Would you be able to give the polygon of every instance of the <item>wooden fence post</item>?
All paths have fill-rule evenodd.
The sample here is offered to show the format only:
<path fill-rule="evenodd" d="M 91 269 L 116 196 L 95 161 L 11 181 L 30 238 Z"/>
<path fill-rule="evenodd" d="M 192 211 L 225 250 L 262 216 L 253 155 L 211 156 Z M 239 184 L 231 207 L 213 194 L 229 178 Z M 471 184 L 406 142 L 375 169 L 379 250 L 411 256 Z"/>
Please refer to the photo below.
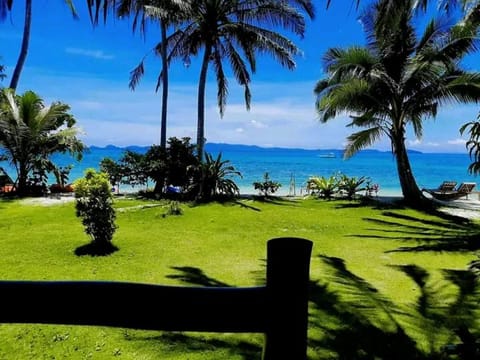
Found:
<path fill-rule="evenodd" d="M 267 302 L 267 321 L 263 354 L 263 360 L 293 359 L 298 360 L 305 360 L 307 356 L 308 300 L 310 259 L 313 243 L 309 240 L 298 238 L 277 238 L 270 240 L 267 244 L 267 272 L 266 276 Z"/>

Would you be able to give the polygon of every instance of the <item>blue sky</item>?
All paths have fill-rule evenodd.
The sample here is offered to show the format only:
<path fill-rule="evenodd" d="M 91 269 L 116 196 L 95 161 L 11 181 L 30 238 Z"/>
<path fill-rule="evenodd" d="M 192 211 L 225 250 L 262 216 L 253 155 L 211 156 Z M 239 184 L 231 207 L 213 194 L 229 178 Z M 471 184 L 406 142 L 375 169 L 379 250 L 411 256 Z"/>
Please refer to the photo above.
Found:
<path fill-rule="evenodd" d="M 104 146 L 110 144 L 120 146 L 158 144 L 160 134 L 160 93 L 155 92 L 156 79 L 160 68 L 160 61 L 150 53 L 147 57 L 145 77 L 133 93 L 128 87 L 129 73 L 159 40 L 159 34 L 154 24 L 150 24 L 146 38 L 132 32 L 130 19 L 116 20 L 110 17 L 106 26 L 102 23 L 95 28 L 91 25 L 85 5 L 81 0 L 75 2 L 81 20 L 74 20 L 63 0 L 34 0 L 30 49 L 17 91 L 34 90 L 48 103 L 59 101 L 69 104 L 78 124 L 83 130 L 82 140 L 88 145 Z M 231 78 L 229 82 L 229 95 L 225 115 L 221 119 L 216 104 L 216 86 L 212 72 L 207 85 L 205 134 L 208 142 L 317 149 L 342 148 L 352 129 L 345 127 L 349 119 L 341 116 L 324 125 L 319 122 L 315 113 L 313 87 L 322 76 L 321 57 L 329 47 L 364 44 L 365 40 L 361 26 L 357 19 L 359 15 L 347 0 L 334 1 L 328 12 L 317 0 L 317 17 L 313 22 L 309 22 L 305 39 L 291 37 L 304 53 L 296 59 L 297 67 L 293 72 L 283 68 L 268 58 L 259 58 L 257 72 L 252 78 L 252 104 L 250 112 L 246 110 L 243 100 L 243 89 Z M 182 63 L 173 64 L 170 74 L 169 111 L 167 136 L 196 138 L 196 120 L 197 82 L 199 71 L 198 61 L 194 61 L 187 69 Z M 442 108 L 436 119 L 426 119 L 423 139 L 419 141 L 409 134 L 408 148 L 427 152 L 465 152 L 465 139 L 461 138 L 458 129 L 464 122 L 475 120 L 479 110 L 479 105 L 456 105 Z M 7 86 L 18 56 L 23 28 L 23 3 L 16 1 L 12 12 L 5 22 L 0 23 L 1 63 L 6 65 L 7 78 L 2 85 Z M 465 67 L 478 71 L 480 55 L 475 55 L 465 60 Z M 389 142 L 385 138 L 371 148 L 390 150 Z"/>

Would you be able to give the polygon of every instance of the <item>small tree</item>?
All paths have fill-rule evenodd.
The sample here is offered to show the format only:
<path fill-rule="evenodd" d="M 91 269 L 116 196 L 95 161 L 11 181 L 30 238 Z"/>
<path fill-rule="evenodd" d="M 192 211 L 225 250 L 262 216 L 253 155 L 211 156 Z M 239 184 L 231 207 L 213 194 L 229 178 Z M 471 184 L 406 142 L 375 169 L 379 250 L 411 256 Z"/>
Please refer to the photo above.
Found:
<path fill-rule="evenodd" d="M 255 190 L 259 190 L 259 191 L 264 197 L 268 197 L 270 195 L 274 194 L 281 186 L 281 184 L 277 182 L 270 180 L 268 172 L 265 172 L 263 182 L 254 182 L 253 185 Z"/>
<path fill-rule="evenodd" d="M 111 191 L 111 185 L 108 179 L 108 175 L 102 172 L 97 172 L 91 168 L 85 171 L 85 176 L 75 181 L 74 185 L 76 204 L 76 216 L 82 218 L 82 223 L 85 227 L 85 231 L 92 239 L 92 243 L 97 250 L 108 250 L 112 248 L 111 240 L 117 227 L 115 224 L 116 215 L 113 206 L 113 197 Z"/>
<path fill-rule="evenodd" d="M 114 160 L 108 157 L 106 157 L 101 160 L 100 165 L 100 171 L 107 174 L 109 181 L 112 185 L 117 187 L 117 192 L 119 192 L 119 186 L 122 180 L 124 172 L 123 167 Z"/>

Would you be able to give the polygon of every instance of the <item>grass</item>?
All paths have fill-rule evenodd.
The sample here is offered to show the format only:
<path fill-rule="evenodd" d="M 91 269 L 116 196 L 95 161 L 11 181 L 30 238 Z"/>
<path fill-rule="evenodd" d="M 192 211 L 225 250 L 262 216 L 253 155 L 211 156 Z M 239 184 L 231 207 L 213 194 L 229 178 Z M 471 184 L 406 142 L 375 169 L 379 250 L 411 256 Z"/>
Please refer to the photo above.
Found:
<path fill-rule="evenodd" d="M 466 270 L 480 244 L 477 239 L 480 229 L 479 223 L 461 222 L 451 217 L 428 214 L 400 207 L 347 201 L 299 200 L 274 199 L 266 202 L 245 199 L 238 202 L 195 206 L 180 204 L 183 214 L 179 216 L 166 215 L 170 207 L 166 203 L 120 198 L 115 201 L 118 228 L 113 241 L 120 250 L 108 256 L 76 256 L 74 250 L 89 242 L 75 213 L 73 203 L 52 206 L 26 205 L 19 201 L 0 200 L 0 278 L 20 280 L 112 280 L 172 285 L 249 286 L 264 282 L 266 243 L 271 238 L 289 236 L 308 238 L 314 242 L 311 264 L 311 289 L 309 343 L 309 358 L 314 359 L 413 359 L 439 359 L 442 345 L 460 341 L 453 331 L 462 323 L 476 335 L 479 329 L 476 280 Z M 244 359 L 260 359 L 263 337 L 257 334 L 211 334 L 158 332 L 96 327 L 5 324 L 0 326 L 0 359 L 7 359 Z"/>

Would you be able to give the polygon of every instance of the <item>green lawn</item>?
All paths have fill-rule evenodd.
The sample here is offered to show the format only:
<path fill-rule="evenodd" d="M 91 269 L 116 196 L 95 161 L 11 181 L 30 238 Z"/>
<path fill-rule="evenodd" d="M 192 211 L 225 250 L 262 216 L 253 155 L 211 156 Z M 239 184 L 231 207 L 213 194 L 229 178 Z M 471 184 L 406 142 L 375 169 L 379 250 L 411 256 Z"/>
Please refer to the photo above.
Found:
<path fill-rule="evenodd" d="M 244 200 L 234 203 L 193 206 L 182 204 L 183 216 L 164 216 L 168 208 L 162 203 L 118 198 L 115 203 L 118 228 L 113 241 L 120 250 L 106 257 L 76 256 L 73 251 L 89 241 L 71 203 L 52 206 L 26 205 L 19 201 L 0 200 L 0 278 L 6 280 L 111 280 L 174 285 L 211 285 L 252 286 L 263 282 L 267 240 L 277 237 L 301 237 L 314 241 L 311 263 L 311 287 L 309 350 L 310 359 L 388 359 L 436 359 L 441 347 L 450 342 L 459 342 L 452 331 L 462 322 L 475 334 L 479 328 L 477 312 L 478 289 L 475 281 L 466 270 L 470 261 L 477 259 L 479 223 L 460 223 L 451 218 L 429 215 L 401 207 L 343 201 L 303 200 L 278 200 L 267 202 Z M 0 324 L 0 359 L 260 359 L 263 337 L 257 334 L 217 334 L 175 333 L 92 327 Z"/>

